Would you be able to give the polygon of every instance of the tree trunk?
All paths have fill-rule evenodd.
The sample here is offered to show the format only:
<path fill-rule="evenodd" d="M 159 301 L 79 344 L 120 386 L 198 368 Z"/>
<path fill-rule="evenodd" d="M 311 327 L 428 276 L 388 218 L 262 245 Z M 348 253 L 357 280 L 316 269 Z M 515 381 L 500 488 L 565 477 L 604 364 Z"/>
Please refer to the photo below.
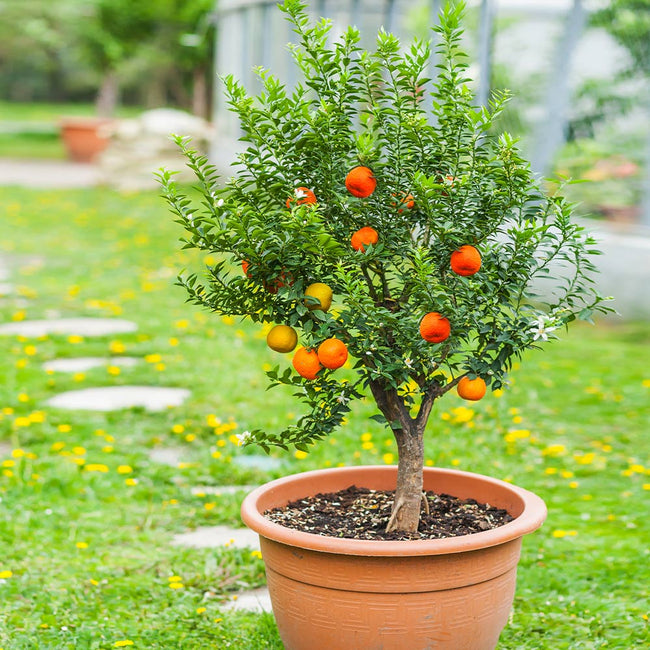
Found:
<path fill-rule="evenodd" d="M 387 526 L 387 532 L 396 531 L 415 533 L 418 528 L 423 497 L 424 431 L 435 395 L 433 391 L 424 398 L 417 417 L 412 419 L 404 402 L 395 389 L 379 381 L 370 381 L 370 387 L 377 404 L 389 423 L 397 441 L 399 461 L 396 491 L 390 519 Z"/>
<path fill-rule="evenodd" d="M 202 67 L 196 67 L 193 72 L 192 105 L 192 113 L 195 115 L 204 119 L 208 119 L 209 104 L 208 95 L 208 86 L 206 76 L 206 70 Z"/>
<path fill-rule="evenodd" d="M 102 82 L 95 101 L 96 112 L 99 117 L 113 117 L 117 108 L 119 89 L 118 79 L 114 70 L 108 70 L 103 77 Z"/>
<path fill-rule="evenodd" d="M 415 431 L 407 431 L 402 429 L 394 432 L 398 447 L 398 471 L 396 491 L 390 519 L 386 528 L 387 532 L 393 531 L 416 532 L 419 524 L 423 497 L 423 468 L 424 456 L 423 433 Z"/>

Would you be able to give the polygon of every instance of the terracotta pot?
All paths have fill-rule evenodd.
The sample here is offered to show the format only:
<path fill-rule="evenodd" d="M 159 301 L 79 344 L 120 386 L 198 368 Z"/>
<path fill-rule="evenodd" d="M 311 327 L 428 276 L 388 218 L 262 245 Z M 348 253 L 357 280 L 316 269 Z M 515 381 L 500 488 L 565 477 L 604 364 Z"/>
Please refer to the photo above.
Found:
<path fill-rule="evenodd" d="M 79 162 L 92 162 L 107 146 L 109 142 L 108 129 L 113 120 L 103 118 L 81 117 L 71 117 L 60 120 L 61 136 L 70 159 Z"/>
<path fill-rule="evenodd" d="M 530 492 L 496 479 L 454 470 L 425 468 L 424 489 L 477 500 L 506 510 L 516 519 L 497 529 L 450 539 L 423 541 L 371 541 L 334 538 L 296 531 L 268 521 L 262 512 L 296 499 L 355 486 L 384 490 L 395 490 L 397 470 L 396 466 L 370 466 L 319 470 L 282 478 L 257 488 L 245 498 L 241 511 L 244 523 L 259 534 L 274 614 L 286 650 L 493 650 L 509 616 L 515 592 L 516 570 L 523 536 L 539 528 L 547 515 L 543 500 Z"/>

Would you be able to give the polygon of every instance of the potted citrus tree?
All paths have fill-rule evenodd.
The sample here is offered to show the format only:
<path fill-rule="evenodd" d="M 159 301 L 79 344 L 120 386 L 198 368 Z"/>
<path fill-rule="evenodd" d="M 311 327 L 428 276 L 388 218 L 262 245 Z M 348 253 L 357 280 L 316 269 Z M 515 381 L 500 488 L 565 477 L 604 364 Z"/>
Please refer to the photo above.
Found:
<path fill-rule="evenodd" d="M 266 338 L 270 349 L 293 356 L 268 373 L 272 385 L 289 384 L 307 407 L 305 415 L 281 433 L 253 430 L 243 436 L 245 444 L 306 450 L 339 426 L 355 400 L 371 393 L 379 410 L 378 418 L 395 434 L 399 458 L 397 467 L 349 467 L 309 472 L 271 482 L 249 494 L 242 508 L 243 520 L 260 534 L 275 616 L 286 648 L 494 648 L 510 611 L 521 538 L 541 525 L 546 513 L 543 502 L 528 491 L 491 478 L 453 470 L 424 468 L 424 437 L 433 404 L 451 390 L 470 401 L 504 385 L 513 360 L 547 340 L 554 330 L 608 308 L 591 286 L 593 242 L 571 219 L 572 206 L 559 194 L 545 195 L 510 135 L 493 133 L 492 123 L 508 98 L 495 95 L 488 107 L 476 107 L 466 79 L 466 61 L 460 48 L 462 4 L 446 6 L 440 16 L 437 76 L 426 78 L 431 52 L 425 41 L 404 50 L 395 36 L 380 31 L 375 52 L 362 51 L 355 27 L 330 46 L 327 20 L 311 26 L 301 0 L 286 0 L 282 8 L 300 39 L 291 51 L 306 80 L 289 91 L 267 70 L 258 71 L 265 91 L 252 98 L 232 76 L 224 78 L 230 107 L 239 116 L 246 148 L 236 162 L 236 174 L 220 186 L 214 168 L 181 137 L 177 139 L 200 183 L 201 205 L 193 204 L 164 170 L 159 174 L 167 200 L 186 232 L 185 244 L 218 256 L 204 283 L 194 274 L 179 279 L 192 301 L 215 312 L 273 325 Z M 493 512 L 472 531 L 439 531 L 432 511 L 440 499 L 429 492 L 457 497 L 465 514 L 478 500 Z M 536 281 L 550 279 L 561 268 L 550 299 L 535 296 Z M 383 520 L 379 494 L 388 491 L 390 498 Z M 338 508 L 342 515 L 333 526 L 329 515 Z M 347 362 L 355 373 L 339 370 Z M 496 510 L 505 518 L 495 524 Z"/>

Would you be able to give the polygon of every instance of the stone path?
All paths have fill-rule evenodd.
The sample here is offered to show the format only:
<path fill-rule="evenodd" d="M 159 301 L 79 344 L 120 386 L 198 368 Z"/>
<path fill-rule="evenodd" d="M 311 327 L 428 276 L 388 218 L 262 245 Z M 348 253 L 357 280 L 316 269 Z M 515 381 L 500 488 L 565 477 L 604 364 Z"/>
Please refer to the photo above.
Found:
<path fill-rule="evenodd" d="M 55 408 L 101 411 L 111 411 L 134 407 L 142 407 L 151 412 L 161 411 L 167 408 L 181 405 L 190 395 L 190 390 L 177 388 L 144 386 L 111 386 L 107 387 L 90 388 L 62 393 L 49 399 L 46 404 Z"/>
<path fill-rule="evenodd" d="M 63 372 L 82 372 L 96 367 L 107 366 L 131 367 L 137 364 L 139 360 L 133 357 L 80 357 L 76 358 L 65 358 L 55 359 L 44 363 L 43 368 L 48 371 Z"/>
<path fill-rule="evenodd" d="M 248 493 L 256 487 L 251 485 L 231 485 L 227 486 L 200 486 L 194 487 L 191 491 L 193 495 L 199 494 L 222 495 L 230 495 L 242 492 Z"/>
<path fill-rule="evenodd" d="M 260 551 L 259 538 L 257 534 L 247 528 L 233 528 L 226 526 L 218 525 L 220 526 L 204 526 L 188 532 L 175 535 L 171 544 L 186 546 L 194 548 L 247 548 Z"/>
<path fill-rule="evenodd" d="M 66 161 L 46 160 L 27 160 L 0 158 L 0 185 L 7 186 L 17 186 L 42 189 L 66 189 L 88 187 L 97 185 L 99 181 L 99 170 L 95 165 L 84 163 L 78 163 Z"/>
<path fill-rule="evenodd" d="M 20 321 L 0 325 L 0 335 L 18 335 L 28 337 L 38 337 L 50 334 L 77 335 L 90 337 L 133 332 L 137 330 L 137 324 L 130 321 L 118 319 L 88 318 L 61 318 L 63 319 Z"/>
<path fill-rule="evenodd" d="M 149 455 L 150 460 L 154 462 L 170 466 L 171 467 L 178 467 L 179 463 L 183 461 L 183 455 L 184 449 L 177 447 L 160 447 L 150 450 Z"/>
<path fill-rule="evenodd" d="M 233 597 L 223 605 L 223 609 L 230 611 L 247 611 L 260 613 L 265 612 L 272 612 L 272 608 L 270 596 L 267 587 L 257 589 L 238 594 Z"/>

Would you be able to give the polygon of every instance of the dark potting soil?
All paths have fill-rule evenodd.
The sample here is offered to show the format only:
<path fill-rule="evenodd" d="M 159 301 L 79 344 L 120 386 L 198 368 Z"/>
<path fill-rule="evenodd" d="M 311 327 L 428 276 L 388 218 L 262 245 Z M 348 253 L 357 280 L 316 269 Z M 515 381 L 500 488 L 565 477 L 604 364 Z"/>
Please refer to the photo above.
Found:
<path fill-rule="evenodd" d="M 429 512 L 422 506 L 418 533 L 385 532 L 394 497 L 394 492 L 373 490 L 351 486 L 336 493 L 320 494 L 291 502 L 284 507 L 267 510 L 263 515 L 268 519 L 283 526 L 301 531 L 325 536 L 369 540 L 400 540 L 439 539 L 472 534 L 496 528 L 514 520 L 507 511 L 493 507 L 488 504 L 481 504 L 472 499 L 463 500 L 449 495 L 426 492 Z"/>

